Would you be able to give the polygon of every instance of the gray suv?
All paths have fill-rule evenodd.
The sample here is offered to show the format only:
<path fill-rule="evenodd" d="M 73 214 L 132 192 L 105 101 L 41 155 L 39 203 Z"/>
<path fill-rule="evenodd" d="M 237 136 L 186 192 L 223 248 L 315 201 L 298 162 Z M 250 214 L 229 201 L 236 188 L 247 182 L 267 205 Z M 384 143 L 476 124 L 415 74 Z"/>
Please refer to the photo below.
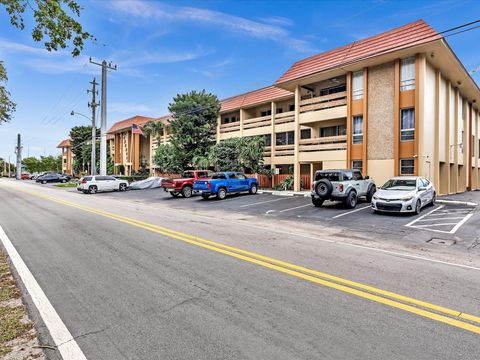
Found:
<path fill-rule="evenodd" d="M 320 170 L 315 173 L 314 181 L 311 194 L 312 202 L 316 207 L 320 207 L 325 200 L 341 201 L 349 208 L 354 208 L 357 204 L 358 198 L 365 197 L 366 201 L 370 203 L 373 196 L 376 191 L 376 187 L 374 181 L 367 176 L 363 177 L 361 170 Z"/>

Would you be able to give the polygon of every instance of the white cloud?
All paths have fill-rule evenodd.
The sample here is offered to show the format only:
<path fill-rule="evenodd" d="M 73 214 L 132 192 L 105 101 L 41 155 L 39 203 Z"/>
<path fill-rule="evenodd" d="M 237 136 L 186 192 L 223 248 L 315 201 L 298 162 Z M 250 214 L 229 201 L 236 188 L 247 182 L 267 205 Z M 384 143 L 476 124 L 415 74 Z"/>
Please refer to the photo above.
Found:
<path fill-rule="evenodd" d="M 271 17 L 267 18 L 262 21 L 255 21 L 242 17 L 228 14 L 223 12 L 193 7 L 177 7 L 165 4 L 159 3 L 148 2 L 140 0 L 133 0 L 115 1 L 110 1 L 110 7 L 118 13 L 131 17 L 145 19 L 143 20 L 178 22 L 195 22 L 217 27 L 219 27 L 225 30 L 261 39 L 265 39 L 275 41 L 284 44 L 291 49 L 300 52 L 309 52 L 314 50 L 312 45 L 306 41 L 293 38 L 290 33 L 283 27 L 292 25 L 291 20 L 281 17 Z"/>

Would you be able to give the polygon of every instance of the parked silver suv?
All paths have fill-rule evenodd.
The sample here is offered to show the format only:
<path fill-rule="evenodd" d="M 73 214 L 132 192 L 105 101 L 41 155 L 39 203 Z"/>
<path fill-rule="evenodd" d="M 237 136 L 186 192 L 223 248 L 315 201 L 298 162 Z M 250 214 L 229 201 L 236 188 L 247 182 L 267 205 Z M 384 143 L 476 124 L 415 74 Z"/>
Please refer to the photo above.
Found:
<path fill-rule="evenodd" d="M 316 172 L 312 186 L 312 191 L 311 195 L 313 204 L 317 207 L 323 206 L 324 200 L 341 201 L 349 208 L 355 208 L 359 197 L 365 197 L 366 201 L 370 203 L 373 196 L 376 191 L 376 187 L 374 181 L 367 176 L 364 178 L 360 170 L 348 169 L 350 170 L 321 170 Z"/>

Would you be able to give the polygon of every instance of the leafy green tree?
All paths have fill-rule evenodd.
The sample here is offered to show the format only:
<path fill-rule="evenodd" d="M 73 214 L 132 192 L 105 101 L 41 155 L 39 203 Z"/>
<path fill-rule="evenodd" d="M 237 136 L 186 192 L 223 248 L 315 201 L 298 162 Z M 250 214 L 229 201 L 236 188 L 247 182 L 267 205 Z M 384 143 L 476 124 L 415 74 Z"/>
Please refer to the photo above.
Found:
<path fill-rule="evenodd" d="M 152 120 L 148 122 L 142 127 L 145 136 L 150 136 L 156 139 L 159 144 L 161 141 L 161 137 L 163 134 L 164 128 L 164 124 L 157 120 Z"/>
<path fill-rule="evenodd" d="M 74 164 L 74 170 L 79 171 L 83 164 L 89 163 L 91 158 L 91 146 L 87 144 L 91 142 L 92 134 L 92 126 L 76 126 L 71 129 L 69 135 L 71 139 L 72 151 L 75 157 L 76 164 Z M 99 160 L 99 147 L 97 151 L 96 159 Z M 97 137 L 101 136 L 100 135 L 100 131 L 101 130 L 97 129 Z M 86 146 L 88 145 L 88 149 Z"/>
<path fill-rule="evenodd" d="M 161 173 L 175 173 L 183 171 L 178 157 L 178 153 L 175 148 L 173 144 L 160 144 L 157 148 L 154 155 L 153 160 L 156 165 L 158 169 Z"/>
<path fill-rule="evenodd" d="M 23 159 L 22 163 L 24 167 L 27 171 L 31 173 L 36 172 L 40 172 L 41 166 L 40 160 L 34 157 L 28 157 Z"/>
<path fill-rule="evenodd" d="M 186 94 L 177 94 L 169 105 L 169 110 L 174 119 L 170 123 L 172 131 L 170 142 L 176 154 L 175 155 L 179 162 L 180 168 L 182 170 L 193 165 L 193 159 L 198 156 L 205 156 L 214 142 L 218 115 L 220 110 L 220 104 L 217 96 L 203 91 L 192 91 Z"/>
<path fill-rule="evenodd" d="M 263 154 L 265 143 L 265 139 L 260 136 L 253 136 L 255 137 L 233 138 L 227 139 L 216 144 L 210 149 L 209 156 L 210 163 L 218 171 L 244 171 L 249 169 L 253 172 L 257 173 L 262 170 L 264 161 Z"/>
<path fill-rule="evenodd" d="M 10 94 L 6 87 L 8 79 L 4 65 L 4 61 L 0 61 L 0 124 L 3 122 L 9 122 L 11 119 L 14 112 L 16 108 L 16 104 L 10 100 Z"/>
<path fill-rule="evenodd" d="M 0 0 L 0 5 L 3 5 L 10 18 L 10 23 L 15 27 L 22 30 L 25 29 L 24 17 L 33 18 L 34 25 L 32 31 L 32 37 L 34 41 L 38 42 L 42 41 L 46 50 L 51 51 L 57 51 L 59 48 L 64 49 L 70 47 L 72 56 L 78 56 L 82 51 L 87 40 L 96 41 L 91 34 L 83 30 L 82 26 L 75 18 L 79 18 L 82 9 L 76 0 Z M 3 62 L 0 62 L 0 123 L 10 121 L 16 108 L 16 104 L 10 99 L 10 94 L 6 89 L 7 76 L 5 67 Z"/>

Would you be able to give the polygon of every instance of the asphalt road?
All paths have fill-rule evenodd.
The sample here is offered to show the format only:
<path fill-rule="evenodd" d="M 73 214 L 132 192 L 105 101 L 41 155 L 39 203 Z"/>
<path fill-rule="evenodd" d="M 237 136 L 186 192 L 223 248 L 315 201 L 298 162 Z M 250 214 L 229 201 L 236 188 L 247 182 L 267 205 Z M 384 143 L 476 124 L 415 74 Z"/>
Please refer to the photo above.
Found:
<path fill-rule="evenodd" d="M 477 327 L 479 323 L 448 315 L 446 321 L 438 321 L 441 312 L 413 304 L 411 300 L 397 300 L 398 307 L 388 301 L 374 298 L 375 290 L 358 291 L 358 285 L 341 287 L 339 283 L 349 280 L 476 316 L 480 316 L 480 270 L 418 259 L 393 253 L 374 251 L 366 247 L 345 246 L 336 242 L 301 235 L 301 228 L 287 230 L 263 225 L 266 219 L 251 217 L 243 221 L 206 207 L 199 211 L 167 203 L 149 205 L 124 196 L 123 200 L 109 195 L 87 196 L 68 191 L 2 180 L 0 186 L 0 224 L 85 355 L 90 359 L 478 359 L 480 352 L 479 333 L 455 325 L 457 321 Z M 270 260 L 259 260 L 252 255 L 239 255 L 238 248 L 339 277 L 333 282 L 307 276 L 305 270 L 293 271 Z M 39 326 L 42 342 L 51 344 L 49 333 L 27 294 L 27 304 Z M 58 352 L 46 350 L 50 359 L 60 359 Z M 187 235 L 213 241 L 210 245 Z M 228 252 L 221 244 L 235 248 Z M 418 314 L 415 309 L 426 312 Z"/>

